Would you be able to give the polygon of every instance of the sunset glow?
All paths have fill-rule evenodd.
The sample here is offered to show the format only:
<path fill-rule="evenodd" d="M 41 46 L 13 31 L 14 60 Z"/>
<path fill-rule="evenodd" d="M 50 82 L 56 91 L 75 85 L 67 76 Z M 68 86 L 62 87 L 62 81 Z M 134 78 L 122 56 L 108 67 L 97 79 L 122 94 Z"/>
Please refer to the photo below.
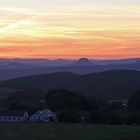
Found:
<path fill-rule="evenodd" d="M 140 57 L 140 0 L 118 0 L 117 2 L 114 0 L 73 0 L 69 1 L 65 0 L 53 0 L 50 2 L 46 2 L 49 0 L 23 0 L 23 2 L 16 0 L 11 0 L 9 3 L 9 0 L 0 0 L 0 58 L 48 58 L 52 59 L 61 58 L 66 58 L 70 59 L 82 57 L 86 57 L 100 59 L 108 59 L 136 57 Z"/>

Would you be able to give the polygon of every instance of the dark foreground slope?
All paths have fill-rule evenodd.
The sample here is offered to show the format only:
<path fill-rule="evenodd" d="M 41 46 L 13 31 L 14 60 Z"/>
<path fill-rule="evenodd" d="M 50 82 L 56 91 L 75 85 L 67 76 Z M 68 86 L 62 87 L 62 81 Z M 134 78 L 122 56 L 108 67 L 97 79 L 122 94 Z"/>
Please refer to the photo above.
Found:
<path fill-rule="evenodd" d="M 67 89 L 78 92 L 78 93 L 83 94 L 87 96 L 97 96 L 102 98 L 113 99 L 126 99 L 130 96 L 135 92 L 140 89 L 140 72 L 136 71 L 126 70 L 111 70 L 113 71 L 108 71 L 104 72 L 87 74 L 85 75 L 81 75 L 65 72 L 47 74 L 37 75 L 20 78 L 12 80 L 4 81 L 0 83 L 0 86 L 17 88 L 35 90 L 39 90 L 43 92 L 48 90 L 49 89 Z"/>

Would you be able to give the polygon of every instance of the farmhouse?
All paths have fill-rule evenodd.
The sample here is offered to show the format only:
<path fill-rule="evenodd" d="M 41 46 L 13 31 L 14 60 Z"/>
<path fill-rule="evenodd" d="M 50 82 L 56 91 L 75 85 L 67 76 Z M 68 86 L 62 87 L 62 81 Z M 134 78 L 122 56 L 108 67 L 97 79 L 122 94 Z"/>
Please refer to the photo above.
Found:
<path fill-rule="evenodd" d="M 48 122 L 53 121 L 57 121 L 56 116 L 51 110 L 47 109 L 42 109 L 44 110 L 40 110 L 33 114 L 29 119 L 29 121 L 35 121 L 33 122 L 37 121 L 41 121 Z"/>
<path fill-rule="evenodd" d="M 0 111 L 0 122 L 23 122 L 28 120 L 29 116 L 27 111 L 21 110 L 9 110 L 5 111 Z"/>

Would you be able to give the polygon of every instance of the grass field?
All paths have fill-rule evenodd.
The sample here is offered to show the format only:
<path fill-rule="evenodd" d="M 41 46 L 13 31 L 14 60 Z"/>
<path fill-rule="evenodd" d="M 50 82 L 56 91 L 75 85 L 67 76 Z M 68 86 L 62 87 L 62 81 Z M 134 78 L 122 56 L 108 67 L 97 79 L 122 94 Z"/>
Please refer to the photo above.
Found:
<path fill-rule="evenodd" d="M 140 140 L 140 126 L 109 126 L 82 124 L 44 124 L 39 123 L 35 124 L 0 124 L 0 140 Z"/>

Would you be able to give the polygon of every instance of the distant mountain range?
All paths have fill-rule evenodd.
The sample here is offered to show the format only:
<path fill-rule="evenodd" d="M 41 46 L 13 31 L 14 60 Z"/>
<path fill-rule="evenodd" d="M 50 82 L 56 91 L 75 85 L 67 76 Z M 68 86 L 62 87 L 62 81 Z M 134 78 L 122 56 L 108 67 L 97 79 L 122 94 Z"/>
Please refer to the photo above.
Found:
<path fill-rule="evenodd" d="M 6 80 L 21 77 L 33 75 L 38 74 L 48 73 L 57 72 L 70 72 L 78 74 L 82 74 L 95 73 L 110 70 L 118 70 L 116 69 L 125 70 L 140 70 L 140 58 L 131 59 L 113 60 L 96 60 L 90 59 L 90 60 L 86 58 L 82 58 L 78 60 L 71 60 L 59 59 L 55 60 L 41 59 L 0 59 L 0 80 Z"/>
<path fill-rule="evenodd" d="M 102 65 L 113 64 L 129 64 L 140 63 L 140 58 L 133 58 L 127 59 L 105 60 L 100 60 L 84 58 L 80 58 L 79 60 L 75 60 L 59 59 L 54 60 L 44 59 L 0 59 L 0 68 L 3 68 L 3 66 L 10 65 L 12 66 L 12 68 L 15 67 L 15 69 L 17 64 L 22 64 L 24 68 L 24 64 L 25 65 L 29 66 L 30 69 L 30 66 L 39 66 L 43 67 L 54 66 L 69 66 L 77 63 L 77 65 L 82 64 L 82 65 L 87 64 L 85 65 L 90 64 Z M 13 63 L 13 66 L 12 65 Z"/>
<path fill-rule="evenodd" d="M 44 74 L 25 77 L 21 78 L 17 78 L 17 79 L 0 82 L 0 87 L 4 87 L 22 89 L 39 91 L 40 94 L 45 92 L 46 93 L 48 89 L 66 89 L 78 92 L 80 94 L 87 96 L 87 97 L 96 96 L 100 98 L 107 99 L 127 99 L 134 93 L 138 90 L 140 89 L 140 73 L 139 71 L 127 70 L 110 70 L 112 71 L 107 71 L 103 72 L 81 75 L 68 72 L 61 72 L 48 74 Z"/>

